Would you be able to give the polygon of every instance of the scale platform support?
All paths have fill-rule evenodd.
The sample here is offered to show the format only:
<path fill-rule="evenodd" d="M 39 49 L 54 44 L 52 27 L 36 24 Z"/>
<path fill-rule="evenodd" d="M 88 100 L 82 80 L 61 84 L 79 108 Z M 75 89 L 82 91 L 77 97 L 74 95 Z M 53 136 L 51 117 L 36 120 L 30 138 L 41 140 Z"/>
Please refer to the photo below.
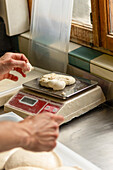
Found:
<path fill-rule="evenodd" d="M 64 122 L 62 123 L 65 123 L 73 119 L 74 118 L 79 116 L 85 113 L 101 104 L 105 102 L 105 97 L 100 86 L 97 86 L 84 92 L 74 96 L 67 100 L 63 101 L 63 100 L 52 97 L 45 95 L 40 94 L 32 91 L 29 91 L 29 93 L 26 93 L 24 89 L 20 91 L 15 95 L 5 104 L 4 109 L 5 112 L 13 111 L 15 113 L 24 118 L 30 115 L 34 115 L 42 112 L 43 111 L 48 111 L 54 114 L 60 115 L 64 116 Z M 27 109 L 28 104 L 24 102 L 26 102 L 26 97 L 24 97 L 20 94 L 24 93 L 27 97 L 29 102 L 30 102 L 28 111 Z M 28 99 L 31 98 L 34 100 L 32 102 Z M 21 97 L 20 98 L 18 101 L 17 96 Z M 40 103 L 40 107 L 39 108 L 39 104 L 38 103 Z M 37 100 L 39 102 L 36 102 L 36 101 Z M 34 107 L 34 112 L 33 110 Z M 22 106 L 23 104 L 23 108 Z M 36 109 L 37 107 L 37 111 Z"/>

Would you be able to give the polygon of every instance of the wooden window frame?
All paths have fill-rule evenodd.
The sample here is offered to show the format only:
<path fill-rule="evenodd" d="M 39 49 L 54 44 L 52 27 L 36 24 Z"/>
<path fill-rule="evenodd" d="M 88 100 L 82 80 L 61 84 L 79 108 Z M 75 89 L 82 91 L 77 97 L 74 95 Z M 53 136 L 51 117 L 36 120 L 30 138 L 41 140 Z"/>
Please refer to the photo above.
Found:
<path fill-rule="evenodd" d="M 109 34 L 110 26 L 109 28 L 110 22 L 108 18 L 109 14 L 109 4 L 108 6 L 109 0 L 99 0 L 100 17 L 100 18 L 101 30 L 101 46 L 108 50 L 112 51 L 113 53 L 113 35 L 111 35 Z"/>
<path fill-rule="evenodd" d="M 100 30 L 99 23 L 100 25 L 99 18 L 99 4 L 98 0 L 91 0 L 92 16 L 93 28 L 89 27 L 86 25 L 80 25 L 76 23 L 73 20 L 72 22 L 71 33 L 70 40 L 77 43 L 91 47 L 99 47 L 100 45 L 100 32 L 99 28 Z"/>
<path fill-rule="evenodd" d="M 100 45 L 100 40 L 101 36 L 100 31 L 100 22 L 99 17 L 100 19 L 99 12 L 99 4 L 98 0 L 91 0 L 92 13 L 93 27 L 93 43 L 95 47 L 99 47 Z"/>
<path fill-rule="evenodd" d="M 92 16 L 93 24 L 93 28 L 92 30 L 88 28 L 85 26 L 80 26 L 76 24 L 72 23 L 71 37 L 71 41 L 90 47 L 97 50 L 108 54 L 113 55 L 113 35 L 108 34 L 110 28 L 108 26 L 110 21 L 108 19 L 107 13 L 109 16 L 109 8 L 108 4 L 109 0 L 91 0 Z M 82 41 L 85 39 L 87 41 Z M 84 35 L 86 35 L 86 39 L 85 37 Z M 89 39 L 87 38 L 88 36 L 89 38 Z M 77 38 L 75 37 L 78 36 Z"/>
<path fill-rule="evenodd" d="M 31 15 L 32 5 L 32 0 L 27 0 L 28 2 L 29 14 L 30 19 L 31 19 Z"/>
<path fill-rule="evenodd" d="M 87 25 L 79 24 L 74 21 L 72 21 L 71 31 L 70 40 L 71 41 L 77 43 L 81 45 L 87 46 L 100 51 L 113 55 L 113 36 L 108 34 L 109 26 L 108 28 L 109 21 L 107 15 L 108 12 L 109 14 L 109 9 L 107 3 L 110 1 L 108 0 L 91 0 L 92 16 L 93 28 L 92 28 Z M 29 10 L 31 15 L 31 12 L 32 0 L 28 0 Z"/>
<path fill-rule="evenodd" d="M 90 29 L 90 27 L 86 25 L 81 25 L 74 22 L 76 21 L 72 21 L 71 32 L 70 40 L 77 43 L 84 45 L 91 46 L 93 45 L 93 32 L 91 27 Z M 30 16 L 31 18 L 31 10 L 32 4 L 32 0 L 28 0 L 28 3 Z M 94 0 L 91 2 L 96 1 Z"/>
<path fill-rule="evenodd" d="M 92 28 L 91 28 L 87 26 L 78 24 L 73 21 L 72 20 L 71 29 L 70 41 L 84 45 L 87 45 L 92 46 L 93 42 L 93 33 Z"/>

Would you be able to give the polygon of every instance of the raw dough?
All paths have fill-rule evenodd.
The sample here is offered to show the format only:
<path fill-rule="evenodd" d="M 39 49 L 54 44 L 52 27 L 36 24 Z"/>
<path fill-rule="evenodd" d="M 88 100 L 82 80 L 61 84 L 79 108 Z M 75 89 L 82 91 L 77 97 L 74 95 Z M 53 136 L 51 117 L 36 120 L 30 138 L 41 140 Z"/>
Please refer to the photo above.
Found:
<path fill-rule="evenodd" d="M 54 80 L 50 80 L 48 83 L 48 86 L 54 89 L 55 90 L 61 90 L 65 88 L 66 84 L 64 81 L 53 79 Z"/>
<path fill-rule="evenodd" d="M 61 160 L 60 159 L 56 153 L 52 151 L 53 152 L 33 152 L 22 149 L 20 149 L 17 151 L 12 155 L 10 157 L 6 163 L 5 166 L 5 170 L 7 170 L 15 168 L 22 166 L 24 167 L 27 166 L 36 167 L 48 170 L 58 168 L 56 167 L 62 166 Z"/>
<path fill-rule="evenodd" d="M 34 68 L 32 66 L 28 61 L 27 66 L 29 69 L 28 73 L 29 72 Z"/>
<path fill-rule="evenodd" d="M 66 85 L 71 85 L 75 83 L 76 82 L 75 78 L 71 76 L 64 75 L 52 73 L 51 74 L 47 74 L 42 76 L 39 81 L 40 85 L 43 86 L 50 88 L 53 88 L 53 90 L 60 90 L 64 89 Z"/>
<path fill-rule="evenodd" d="M 74 167 L 62 166 L 63 167 L 59 167 L 54 170 L 83 170 L 77 167 Z"/>
<path fill-rule="evenodd" d="M 45 170 L 41 168 L 29 167 L 17 167 L 19 168 L 9 169 L 12 170 Z"/>
<path fill-rule="evenodd" d="M 13 149 L 5 152 L 1 152 L 0 155 L 0 170 L 4 169 L 5 164 L 6 162 L 12 154 L 16 151 L 17 151 L 17 147 L 16 149 Z"/>

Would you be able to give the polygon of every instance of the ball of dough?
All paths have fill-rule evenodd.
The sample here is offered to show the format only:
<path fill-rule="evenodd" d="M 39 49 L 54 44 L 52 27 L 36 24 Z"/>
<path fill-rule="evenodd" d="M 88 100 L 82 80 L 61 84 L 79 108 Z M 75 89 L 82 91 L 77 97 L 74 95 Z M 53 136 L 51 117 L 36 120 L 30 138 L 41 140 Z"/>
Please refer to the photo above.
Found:
<path fill-rule="evenodd" d="M 56 170 L 83 170 L 77 167 L 73 168 L 75 167 L 62 166 L 55 169 Z"/>
<path fill-rule="evenodd" d="M 12 170 L 45 170 L 41 168 L 29 167 L 17 167 L 19 168 L 9 169 Z"/>
<path fill-rule="evenodd" d="M 48 82 L 49 82 L 47 78 L 41 78 L 39 81 L 40 85 L 45 87 L 49 88 Z"/>
<path fill-rule="evenodd" d="M 28 61 L 27 66 L 29 69 L 28 73 L 29 72 L 34 68 L 32 66 Z"/>
<path fill-rule="evenodd" d="M 13 153 L 17 151 L 17 147 L 16 149 L 13 149 L 5 152 L 1 152 L 0 155 L 0 170 L 4 169 L 5 164 L 9 158 Z"/>
<path fill-rule="evenodd" d="M 65 81 L 66 85 L 71 85 L 75 83 L 75 78 L 71 76 L 62 76 L 64 75 L 60 76 L 59 75 L 58 79 L 64 81 Z"/>
<path fill-rule="evenodd" d="M 47 74 L 43 75 L 43 77 L 51 80 L 55 78 L 56 76 L 56 74 L 54 73 L 49 73 L 51 74 Z"/>
<path fill-rule="evenodd" d="M 58 167 L 62 165 L 61 161 L 57 154 L 56 153 L 52 151 L 53 152 L 33 152 L 22 149 L 20 149 L 17 151 L 12 155 L 10 157 L 6 163 L 5 166 L 5 170 L 7 170 L 15 168 L 22 166 L 23 167 L 27 166 L 36 167 L 48 170 L 57 168 Z"/>
<path fill-rule="evenodd" d="M 54 80 L 49 80 L 48 82 L 48 86 L 52 88 L 54 89 L 52 90 L 61 90 L 65 88 L 66 84 L 64 81 L 59 81 L 61 80 L 52 79 Z"/>

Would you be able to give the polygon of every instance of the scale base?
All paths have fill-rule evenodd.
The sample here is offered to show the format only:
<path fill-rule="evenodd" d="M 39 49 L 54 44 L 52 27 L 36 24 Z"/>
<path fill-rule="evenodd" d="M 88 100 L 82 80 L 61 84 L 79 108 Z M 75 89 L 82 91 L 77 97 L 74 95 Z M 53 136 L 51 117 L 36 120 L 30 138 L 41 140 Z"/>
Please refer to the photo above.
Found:
<path fill-rule="evenodd" d="M 45 111 L 48 111 L 54 113 L 50 110 L 46 110 L 46 109 L 49 105 L 50 108 L 52 104 L 57 108 L 54 109 L 58 108 L 58 111 L 55 113 L 53 114 L 56 114 L 64 116 L 64 122 L 62 123 L 65 123 L 73 119 L 74 118 L 86 113 L 87 112 L 92 109 L 105 102 L 105 98 L 101 88 L 100 86 L 96 86 L 96 87 L 78 95 L 76 95 L 73 97 L 65 101 L 52 97 L 33 92 L 34 91 L 27 91 L 29 92 L 28 96 L 32 96 L 32 98 L 37 98 L 38 96 L 38 100 L 40 99 L 44 101 L 46 100 L 49 104 L 47 107 L 43 106 L 43 108 L 41 111 L 39 110 L 35 113 L 31 113 L 31 111 L 26 111 L 26 106 L 25 109 L 20 108 L 13 104 L 10 103 L 16 100 L 14 99 L 18 97 L 16 96 L 19 95 L 21 92 L 27 95 L 26 90 L 23 89 L 23 91 L 19 91 L 19 93 L 13 96 L 9 101 L 5 104 L 4 109 L 5 112 L 9 112 L 12 111 L 17 114 L 23 118 L 24 118 L 30 115 L 34 115 L 40 113 L 45 109 Z"/>
<path fill-rule="evenodd" d="M 65 120 L 64 121 L 65 123 L 72 120 L 73 118 L 78 117 L 86 113 L 94 108 L 98 106 L 106 101 L 105 97 L 100 86 L 96 86 L 96 87 L 85 92 L 77 96 L 71 100 L 69 102 L 65 103 L 64 107 L 62 108 L 61 109 L 57 114 L 64 116 Z"/>

